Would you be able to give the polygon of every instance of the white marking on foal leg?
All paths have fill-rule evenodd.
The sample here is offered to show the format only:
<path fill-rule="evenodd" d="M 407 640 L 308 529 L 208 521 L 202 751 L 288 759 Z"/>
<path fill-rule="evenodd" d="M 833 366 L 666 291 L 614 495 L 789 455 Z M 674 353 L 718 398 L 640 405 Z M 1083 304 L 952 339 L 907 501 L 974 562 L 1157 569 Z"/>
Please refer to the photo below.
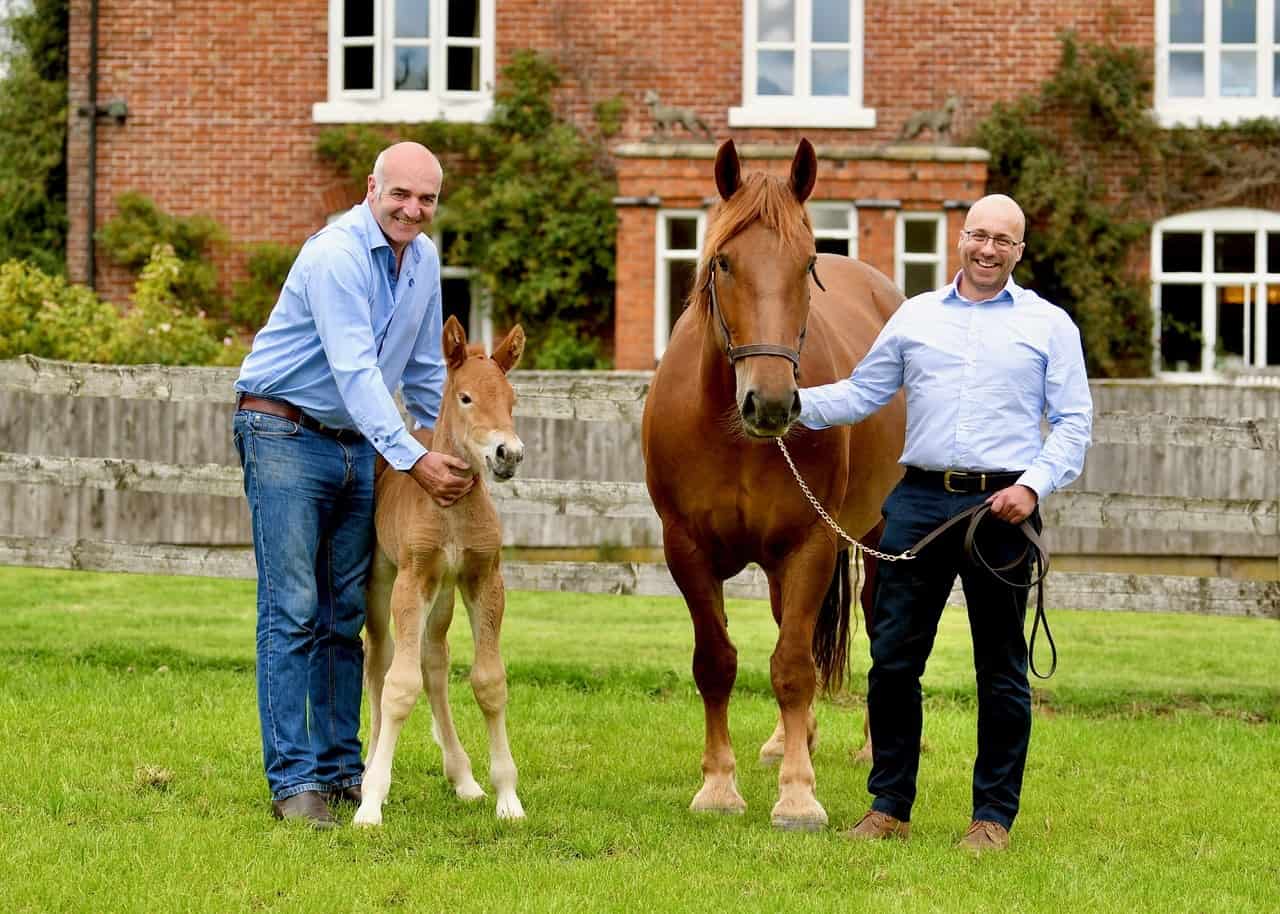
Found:
<path fill-rule="evenodd" d="M 510 748 L 505 719 L 505 711 L 508 701 L 507 677 L 499 646 L 500 628 L 505 606 L 505 593 L 500 571 L 496 569 L 475 585 L 474 593 L 463 592 L 469 615 L 475 647 L 475 659 L 470 677 L 474 696 L 486 719 L 489 742 L 490 766 L 489 777 L 496 794 L 496 814 L 499 819 L 524 819 L 525 812 L 516 792 L 517 768 Z"/>
<path fill-rule="evenodd" d="M 449 651 L 447 641 L 447 633 L 453 616 L 453 593 L 452 588 L 439 596 L 428 618 L 423 641 L 423 669 L 432 716 L 432 736 L 442 751 L 444 774 L 454 787 L 456 795 L 464 801 L 473 801 L 484 797 L 485 793 L 473 776 L 471 762 L 457 735 L 448 701 Z"/>

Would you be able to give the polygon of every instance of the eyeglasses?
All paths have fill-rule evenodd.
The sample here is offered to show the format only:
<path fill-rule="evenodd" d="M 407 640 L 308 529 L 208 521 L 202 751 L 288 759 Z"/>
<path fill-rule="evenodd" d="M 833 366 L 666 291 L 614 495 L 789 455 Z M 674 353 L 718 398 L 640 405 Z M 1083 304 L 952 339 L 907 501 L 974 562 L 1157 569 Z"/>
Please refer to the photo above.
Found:
<path fill-rule="evenodd" d="M 1021 243 L 1008 236 L 1000 235 L 993 235 L 983 230 L 962 230 L 962 234 L 980 247 L 985 246 L 988 241 L 992 242 L 997 250 L 1009 251 Z"/>

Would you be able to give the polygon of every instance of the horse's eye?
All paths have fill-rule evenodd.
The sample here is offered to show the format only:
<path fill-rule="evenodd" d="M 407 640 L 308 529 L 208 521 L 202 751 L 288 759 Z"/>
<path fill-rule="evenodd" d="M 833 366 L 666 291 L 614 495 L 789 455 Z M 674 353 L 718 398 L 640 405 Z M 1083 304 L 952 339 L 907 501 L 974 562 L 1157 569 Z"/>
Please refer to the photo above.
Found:
<path fill-rule="evenodd" d="M 726 255 L 722 254 L 717 254 L 715 258 L 715 264 L 716 268 L 726 273 L 730 273 L 730 262 Z"/>
<path fill-rule="evenodd" d="M 464 405 L 471 405 L 472 399 L 469 394 L 463 393 L 459 395 L 460 402 Z"/>

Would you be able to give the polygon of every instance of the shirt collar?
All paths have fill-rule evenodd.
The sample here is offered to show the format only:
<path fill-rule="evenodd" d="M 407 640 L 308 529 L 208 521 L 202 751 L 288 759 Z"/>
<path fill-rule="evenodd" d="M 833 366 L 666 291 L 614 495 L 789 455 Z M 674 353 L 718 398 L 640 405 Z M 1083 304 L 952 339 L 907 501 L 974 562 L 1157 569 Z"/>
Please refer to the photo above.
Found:
<path fill-rule="evenodd" d="M 1010 277 L 1001 291 L 992 297 L 976 302 L 965 297 L 958 291 L 962 270 L 956 274 L 951 283 L 944 287 L 941 296 L 943 303 L 950 303 L 955 302 L 971 304 L 1013 304 L 1017 296 L 1022 290 Z"/>

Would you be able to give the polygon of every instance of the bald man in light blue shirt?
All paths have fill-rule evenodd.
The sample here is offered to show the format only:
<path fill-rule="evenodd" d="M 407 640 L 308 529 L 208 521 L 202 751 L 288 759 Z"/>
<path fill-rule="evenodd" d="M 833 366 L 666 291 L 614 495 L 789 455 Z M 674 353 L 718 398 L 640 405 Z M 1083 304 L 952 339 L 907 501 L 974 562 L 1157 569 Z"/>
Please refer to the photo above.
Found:
<path fill-rule="evenodd" d="M 434 155 L 417 143 L 398 143 L 378 155 L 363 202 L 307 240 L 294 263 L 266 326 L 260 332 L 235 384 L 239 399 L 233 427 L 250 507 L 258 575 L 257 678 L 264 765 L 275 818 L 305 820 L 319 829 L 335 826 L 329 802 L 359 802 L 363 769 L 358 735 L 363 657 L 360 635 L 365 613 L 365 590 L 373 547 L 375 456 L 412 476 L 439 504 L 449 506 L 472 487 L 464 460 L 429 450 L 446 374 L 441 348 L 442 312 L 439 256 L 424 232 L 434 217 L 444 174 Z M 398 387 L 417 429 L 407 430 L 392 397 Z"/>
<path fill-rule="evenodd" d="M 885 527 L 880 548 L 892 555 L 908 549 L 953 516 L 984 502 L 992 509 L 977 531 L 976 549 L 993 568 L 1010 563 L 1006 576 L 1028 582 L 1030 557 L 1018 525 L 1029 518 L 1039 528 L 1038 502 L 1080 475 L 1091 438 L 1092 406 L 1079 332 L 1065 312 L 1009 278 L 1023 251 L 1024 216 L 1013 199 L 995 194 L 977 201 L 968 213 L 958 246 L 962 268 L 953 283 L 902 303 L 849 379 L 800 391 L 800 423 L 814 429 L 857 422 L 881 408 L 902 388 L 907 396 L 907 430 L 902 460 L 906 475 L 884 504 Z M 978 695 L 978 753 L 973 772 L 973 812 L 960 846 L 976 852 L 1006 849 L 1018 806 L 1032 723 L 1024 625 L 1027 591 L 1008 586 L 964 554 L 962 525 L 928 544 L 915 560 L 878 563 L 871 627 L 872 667 L 868 676 L 868 704 L 874 763 L 868 781 L 873 806 L 848 836 L 860 839 L 907 838 L 915 795 L 922 724 L 920 679 L 933 643 L 939 618 L 957 575 L 964 586 L 973 642 Z M 1041 418 L 1047 419 L 1050 434 L 1042 439 Z"/>

